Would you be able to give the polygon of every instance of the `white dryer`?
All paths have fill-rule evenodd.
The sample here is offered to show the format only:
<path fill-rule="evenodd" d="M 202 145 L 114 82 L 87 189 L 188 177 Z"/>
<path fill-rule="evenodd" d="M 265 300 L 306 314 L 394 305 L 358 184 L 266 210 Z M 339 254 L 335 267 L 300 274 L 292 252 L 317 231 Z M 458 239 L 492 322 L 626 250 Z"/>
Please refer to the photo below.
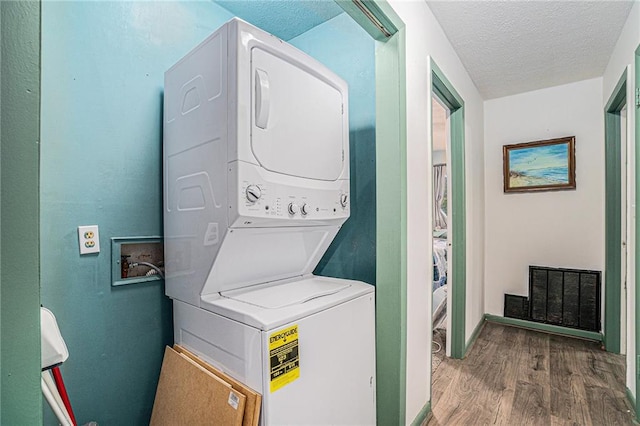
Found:
<path fill-rule="evenodd" d="M 281 40 L 238 19 L 230 20 L 165 73 L 164 116 L 164 211 L 166 292 L 174 301 L 175 341 L 263 394 L 262 425 L 363 425 L 375 423 L 375 316 L 374 287 L 361 282 L 311 275 L 314 268 L 349 215 L 349 180 L 348 95 L 346 83 L 320 63 Z"/>

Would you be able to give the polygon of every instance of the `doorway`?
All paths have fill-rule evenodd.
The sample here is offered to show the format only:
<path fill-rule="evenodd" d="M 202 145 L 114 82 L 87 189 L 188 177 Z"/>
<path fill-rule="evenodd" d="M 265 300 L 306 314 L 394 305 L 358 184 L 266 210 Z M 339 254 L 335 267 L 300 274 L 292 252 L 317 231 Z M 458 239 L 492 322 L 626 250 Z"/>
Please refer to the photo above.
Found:
<path fill-rule="evenodd" d="M 636 299 L 635 244 L 636 239 L 635 208 L 635 164 L 632 160 L 637 151 L 629 135 L 628 123 L 629 111 L 627 107 L 627 84 L 631 69 L 627 67 L 618 81 L 605 107 L 605 271 L 604 342 L 605 350 L 626 355 L 626 371 L 625 382 L 628 398 L 636 409 L 636 416 L 639 408 L 630 390 L 635 382 L 636 391 L 638 387 L 637 367 L 635 360 L 638 353 L 637 342 L 637 316 L 635 312 L 638 303 Z M 633 324 L 636 324 L 635 334 Z"/>
<path fill-rule="evenodd" d="M 438 103 L 446 110 L 447 116 L 445 133 L 448 141 L 447 158 L 447 249 L 447 278 L 446 353 L 449 357 L 460 359 L 464 357 L 466 350 L 465 323 L 466 291 L 466 210 L 465 170 L 464 101 L 431 57 L 430 62 L 431 92 L 433 97 L 438 99 Z M 433 234 L 430 239 L 434 241 Z"/>
<path fill-rule="evenodd" d="M 451 308 L 447 306 L 451 301 L 447 296 L 450 285 L 447 279 L 450 274 L 449 268 L 451 264 L 448 260 L 451 256 L 450 250 L 451 244 L 449 238 L 451 227 L 449 222 L 448 196 L 451 192 L 450 181 L 447 177 L 450 169 L 450 156 L 448 123 L 449 119 L 449 111 L 437 95 L 432 94 L 431 104 L 432 140 L 432 182 L 430 194 L 430 200 L 432 207 L 432 250 L 433 266 L 432 291 L 432 326 L 433 330 L 432 345 L 432 377 L 446 355 L 451 355 L 450 318 L 447 314 Z"/>
<path fill-rule="evenodd" d="M 640 351 L 640 317 L 637 313 L 640 308 L 640 292 L 637 291 L 637 279 L 639 275 L 635 274 L 630 294 L 630 324 L 634 325 L 634 330 L 628 335 L 635 340 L 628 345 L 628 353 L 633 352 L 633 360 Z M 632 104 L 635 111 L 635 141 L 631 141 L 633 146 L 636 147 L 640 145 L 640 44 L 635 51 L 635 92 L 634 96 L 635 100 Z M 628 386 L 632 386 L 635 380 L 635 398 L 630 398 L 635 407 L 636 419 L 640 421 L 640 398 L 638 398 L 638 392 L 640 389 L 640 376 L 637 374 L 635 361 L 628 364 L 633 369 L 630 380 L 628 377 Z M 633 241 L 635 242 L 638 236 L 637 215 L 636 211 L 635 198 L 632 206 L 633 216 Z M 640 150 L 636 149 L 634 153 L 632 162 L 635 166 L 639 163 Z M 634 197 L 638 186 L 638 173 L 633 173 Z M 634 267 L 638 262 L 638 251 L 636 251 L 634 246 L 632 262 L 634 262 Z M 628 112 L 627 118 L 631 118 L 634 115 L 633 110 Z M 630 390 L 627 395 L 631 395 Z"/>
<path fill-rule="evenodd" d="M 620 305 L 621 309 L 621 314 L 620 318 L 621 324 L 620 334 L 621 338 L 620 347 L 620 354 L 627 354 L 627 345 L 628 339 L 627 335 L 628 313 L 627 305 L 628 303 L 628 284 L 631 277 L 634 272 L 630 267 L 632 263 L 629 258 L 632 240 L 630 232 L 632 227 L 630 220 L 632 216 L 630 210 L 632 196 L 631 192 L 629 164 L 628 160 L 630 149 L 627 138 L 627 107 L 626 101 L 619 113 L 620 117 L 621 175 L 621 203 L 620 207 L 621 221 L 621 301 Z"/>
<path fill-rule="evenodd" d="M 610 97 L 605 108 L 605 257 L 605 295 L 604 318 L 604 342 L 606 350 L 615 353 L 622 353 L 626 346 L 626 328 L 622 328 L 626 321 L 626 292 L 627 260 L 627 196 L 628 192 L 626 158 L 626 118 L 623 132 L 622 121 L 622 112 L 626 106 L 627 94 L 627 70 L 625 69 Z"/>

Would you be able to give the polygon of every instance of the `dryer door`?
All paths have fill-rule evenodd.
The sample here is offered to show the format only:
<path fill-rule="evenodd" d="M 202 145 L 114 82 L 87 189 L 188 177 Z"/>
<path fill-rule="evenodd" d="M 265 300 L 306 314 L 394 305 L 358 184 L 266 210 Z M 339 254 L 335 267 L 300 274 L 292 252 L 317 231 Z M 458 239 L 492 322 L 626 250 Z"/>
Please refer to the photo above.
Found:
<path fill-rule="evenodd" d="M 346 89 L 340 90 L 340 86 L 305 64 L 274 52 L 268 52 L 259 47 L 254 47 L 251 52 L 252 92 L 252 129 L 251 144 L 253 153 L 261 166 L 270 171 L 299 177 L 333 181 L 338 179 L 343 171 L 344 163 L 343 144 L 348 143 L 346 112 Z"/>

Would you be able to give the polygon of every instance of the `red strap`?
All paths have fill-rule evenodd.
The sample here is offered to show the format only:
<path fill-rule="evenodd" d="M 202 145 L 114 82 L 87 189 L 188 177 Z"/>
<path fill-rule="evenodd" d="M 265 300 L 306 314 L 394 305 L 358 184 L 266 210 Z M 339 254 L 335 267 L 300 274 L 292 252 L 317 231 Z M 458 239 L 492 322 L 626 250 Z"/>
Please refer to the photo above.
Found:
<path fill-rule="evenodd" d="M 74 415 L 64 383 L 62 377 L 62 376 L 58 366 L 52 368 L 52 372 L 55 380 L 56 386 L 61 397 L 65 407 L 70 416 L 74 426 L 77 426 L 77 422 Z"/>

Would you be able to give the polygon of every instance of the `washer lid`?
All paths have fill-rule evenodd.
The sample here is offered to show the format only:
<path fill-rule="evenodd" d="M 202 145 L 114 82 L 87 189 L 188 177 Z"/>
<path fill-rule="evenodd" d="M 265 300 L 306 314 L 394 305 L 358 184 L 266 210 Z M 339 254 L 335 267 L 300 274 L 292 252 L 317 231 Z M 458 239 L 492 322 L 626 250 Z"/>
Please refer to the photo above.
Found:
<path fill-rule="evenodd" d="M 315 276 L 306 276 L 242 289 L 225 292 L 215 295 L 202 296 L 201 307 L 207 310 L 255 328 L 267 331 L 319 312 L 328 310 L 332 307 L 369 294 L 373 296 L 374 286 L 358 281 Z"/>
<path fill-rule="evenodd" d="M 227 292 L 220 294 L 224 297 L 253 305 L 257 307 L 268 309 L 279 309 L 294 305 L 298 305 L 320 297 L 331 295 L 350 287 L 349 282 L 343 281 L 327 281 L 315 279 L 312 280 L 298 281 L 291 282 L 274 287 L 264 287 L 253 290 L 245 291 L 240 290 Z"/>
<path fill-rule="evenodd" d="M 200 294 L 203 299 L 209 296 L 220 297 L 219 293 L 228 295 L 239 288 L 246 292 L 253 288 L 257 289 L 265 283 L 284 282 L 283 280 L 294 278 L 298 280 L 303 276 L 310 275 L 340 228 L 338 225 L 324 226 L 253 228 L 243 228 L 231 229 L 226 234 Z"/>

